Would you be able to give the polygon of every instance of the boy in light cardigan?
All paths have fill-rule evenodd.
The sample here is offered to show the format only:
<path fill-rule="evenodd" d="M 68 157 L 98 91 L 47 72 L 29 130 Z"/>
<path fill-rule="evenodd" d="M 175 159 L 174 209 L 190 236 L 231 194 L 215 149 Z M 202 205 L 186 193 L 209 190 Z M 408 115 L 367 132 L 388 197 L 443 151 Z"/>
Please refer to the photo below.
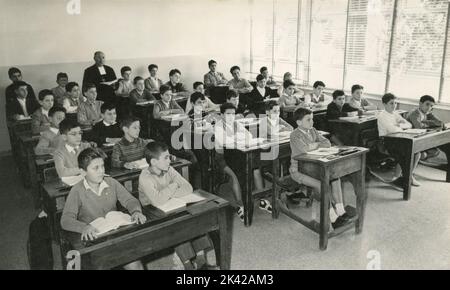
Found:
<path fill-rule="evenodd" d="M 52 92 L 48 88 L 40 91 L 38 95 L 39 101 L 41 108 L 37 109 L 32 115 L 32 123 L 31 125 L 33 134 L 36 135 L 42 132 L 47 130 L 50 126 L 49 116 L 48 115 L 50 108 L 52 108 L 54 104 L 54 97 Z"/>
<path fill-rule="evenodd" d="M 41 133 L 38 144 L 35 148 L 35 155 L 43 155 L 52 154 L 64 141 L 59 131 L 59 124 L 64 120 L 66 111 L 63 107 L 59 107 L 55 106 L 50 109 L 48 113 L 50 121 L 50 125 L 49 129 Z"/>

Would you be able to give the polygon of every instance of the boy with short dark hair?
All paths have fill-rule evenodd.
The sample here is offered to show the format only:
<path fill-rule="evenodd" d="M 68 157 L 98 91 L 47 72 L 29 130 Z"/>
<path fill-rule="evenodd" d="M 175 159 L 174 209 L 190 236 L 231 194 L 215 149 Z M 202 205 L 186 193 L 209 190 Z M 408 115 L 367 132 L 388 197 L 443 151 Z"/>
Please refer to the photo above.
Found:
<path fill-rule="evenodd" d="M 78 121 L 81 125 L 90 126 L 94 125 L 101 120 L 101 111 L 100 109 L 103 102 L 97 100 L 97 90 L 95 84 L 87 84 L 84 93 L 86 97 L 86 101 L 80 104 L 77 115 Z"/>
<path fill-rule="evenodd" d="M 6 103 L 16 98 L 16 94 L 15 89 L 16 91 L 15 83 L 19 81 L 23 81 L 22 76 L 21 70 L 15 67 L 12 67 L 8 69 L 8 73 L 9 79 L 13 82 L 6 88 L 5 93 Z M 25 82 L 27 89 L 28 95 L 33 98 L 31 99 L 36 99 L 35 93 L 32 86 L 29 84 Z"/>
<path fill-rule="evenodd" d="M 88 148 L 82 151 L 78 157 L 79 170 L 84 175 L 84 179 L 72 187 L 65 203 L 61 219 L 61 227 L 65 230 L 80 233 L 82 240 L 93 240 L 97 238 L 97 230 L 90 223 L 112 211 L 117 211 L 116 204 L 119 202 L 127 210 L 131 217 L 131 221 L 137 223 L 142 224 L 146 222 L 146 216 L 142 215 L 142 210 L 138 200 L 131 195 L 118 181 L 105 175 L 104 159 L 106 158 L 106 154 L 99 149 Z M 144 268 L 140 261 L 135 261 L 123 267 L 126 269 L 133 269 L 135 270 Z"/>
<path fill-rule="evenodd" d="M 57 75 L 56 82 L 59 86 L 52 88 L 52 92 L 55 98 L 55 100 L 54 100 L 56 104 L 61 105 L 63 104 L 63 100 L 66 94 L 66 88 L 65 88 L 68 82 L 68 77 L 67 73 L 61 72 L 60 71 Z"/>
<path fill-rule="evenodd" d="M 31 123 L 32 130 L 32 134 L 36 135 L 48 129 L 50 125 L 49 117 L 48 115 L 50 108 L 52 108 L 54 104 L 54 97 L 52 91 L 46 89 L 40 91 L 38 95 L 39 101 L 41 108 L 37 109 L 32 115 L 32 125 Z"/>
<path fill-rule="evenodd" d="M 351 91 L 352 94 L 348 102 L 350 106 L 356 109 L 364 111 L 374 110 L 378 109 L 376 108 L 378 107 L 370 102 L 365 98 L 363 96 L 364 87 L 360 85 L 357 84 L 352 86 Z"/>
<path fill-rule="evenodd" d="M 248 106 L 251 111 L 256 115 L 263 114 L 264 112 L 264 102 L 275 96 L 271 89 L 266 86 L 267 79 L 261 74 L 256 77 L 256 82 L 257 80 L 256 86 L 252 91 L 247 101 Z"/>
<path fill-rule="evenodd" d="M 34 96 L 28 93 L 28 89 L 29 85 L 22 81 L 15 81 L 12 85 L 13 90 L 14 94 L 10 100 L 6 102 L 6 115 L 8 119 L 16 121 L 21 120 L 25 118 L 29 118 L 40 106 L 38 102 Z"/>
<path fill-rule="evenodd" d="M 83 101 L 84 103 L 84 98 L 81 93 L 79 84 L 75 82 L 70 82 L 66 85 L 65 90 L 66 88 L 66 94 L 64 98 L 63 97 L 62 106 L 67 110 L 65 111 L 69 114 L 74 114 L 78 112 L 78 108 Z"/>
<path fill-rule="evenodd" d="M 332 93 L 333 98 L 333 102 L 330 103 L 327 107 L 327 111 L 326 116 L 327 120 L 335 120 L 340 118 L 341 117 L 347 117 L 349 112 L 356 112 L 360 111 L 356 108 L 351 107 L 348 103 L 345 103 L 345 93 L 341 90 L 337 90 Z"/>
<path fill-rule="evenodd" d="M 134 88 L 133 82 L 131 79 L 131 75 L 132 71 L 130 67 L 129 66 L 125 66 L 121 68 L 121 74 L 122 78 L 118 82 L 118 86 L 115 92 L 116 96 L 121 97 L 127 97 L 131 94 L 130 93 Z"/>
<path fill-rule="evenodd" d="M 240 77 L 240 67 L 238 66 L 235 66 L 231 67 L 230 72 L 233 77 L 228 83 L 229 87 L 230 90 L 235 89 L 239 94 L 243 94 L 250 93 L 253 89 L 252 85 L 245 79 Z"/>
<path fill-rule="evenodd" d="M 119 168 L 124 167 L 128 169 L 134 169 L 138 168 L 138 164 L 134 162 L 140 160 L 145 157 L 144 151 L 146 146 L 151 140 L 145 140 L 139 137 L 140 129 L 140 121 L 137 117 L 129 116 L 122 120 L 121 127 L 124 133 L 123 138 L 118 142 L 114 145 L 112 154 L 111 158 L 111 162 L 112 167 Z"/>
<path fill-rule="evenodd" d="M 153 100 L 155 100 L 155 98 L 150 91 L 145 88 L 144 80 L 142 77 L 138 76 L 134 78 L 134 84 L 135 88 L 130 92 L 130 100 L 133 105 L 137 103 L 142 102 Z"/>
<path fill-rule="evenodd" d="M 54 157 L 55 167 L 59 177 L 63 177 L 74 176 L 82 174 L 82 172 L 78 166 L 78 160 L 77 158 L 81 151 L 92 146 L 88 143 L 82 142 L 82 135 L 83 133 L 79 124 L 70 119 L 65 119 L 60 122 L 59 127 L 60 133 L 62 137 L 64 142 L 54 151 Z"/>
<path fill-rule="evenodd" d="M 321 105 L 323 105 L 326 101 L 325 95 L 323 93 L 324 88 L 325 90 L 325 86 L 324 82 L 320 81 L 316 81 L 313 85 L 313 92 L 307 95 L 305 95 L 305 103 L 311 103 L 311 102 L 320 106 Z"/>
<path fill-rule="evenodd" d="M 159 100 L 155 103 L 153 113 L 153 117 L 156 119 L 161 119 L 162 116 L 174 114 L 182 114 L 185 112 L 184 111 L 176 101 L 172 99 L 172 91 L 169 85 L 161 85 L 160 90 L 161 100 Z"/>
<path fill-rule="evenodd" d="M 59 131 L 59 125 L 65 117 L 66 110 L 62 107 L 55 106 L 50 109 L 48 113 L 50 124 L 49 128 L 45 131 L 41 132 L 38 144 L 37 145 L 34 150 L 36 155 L 43 155 L 52 154 L 60 146 L 62 142 L 64 142 Z"/>
<path fill-rule="evenodd" d="M 283 82 L 283 89 L 284 87 L 283 93 L 279 99 L 279 103 L 281 108 L 287 107 L 291 107 L 301 105 L 303 102 L 300 98 L 299 96 L 295 95 L 295 88 L 296 86 L 294 82 L 290 80 L 287 80 Z"/>
<path fill-rule="evenodd" d="M 116 121 L 117 118 L 116 107 L 113 103 L 103 103 L 101 109 L 102 121 L 95 124 L 91 132 L 91 141 L 97 142 L 96 143 L 99 148 L 105 143 L 110 144 L 114 144 L 118 142 L 123 136 L 123 132 L 120 126 Z"/>
<path fill-rule="evenodd" d="M 198 92 L 204 95 L 205 95 L 205 110 L 213 110 L 217 109 L 217 111 L 220 107 L 220 105 L 216 104 L 210 100 L 211 99 L 207 96 L 205 94 L 204 84 L 201 82 L 194 82 L 193 86 L 194 92 Z M 185 112 L 190 112 L 192 108 L 192 102 L 190 98 L 190 96 L 187 101 L 186 106 Z"/>
<path fill-rule="evenodd" d="M 174 96 L 178 96 L 182 97 L 190 95 L 188 90 L 184 85 L 184 84 L 180 82 L 181 78 L 181 74 L 180 70 L 176 69 L 172 69 L 169 73 L 169 77 L 170 79 L 165 85 L 169 86 L 171 91 Z"/>
<path fill-rule="evenodd" d="M 277 84 L 273 79 L 273 77 L 269 75 L 269 71 L 267 67 L 265 66 L 264 66 L 260 68 L 260 73 L 266 80 L 266 85 L 268 86 L 277 85 Z"/>
<path fill-rule="evenodd" d="M 327 148 L 331 147 L 330 141 L 318 133 L 316 129 L 313 126 L 313 114 L 311 110 L 304 108 L 298 108 L 294 113 L 294 118 L 298 126 L 291 134 L 290 138 L 291 152 L 291 165 L 289 170 L 291 178 L 298 183 L 311 187 L 315 190 L 318 195 L 321 191 L 321 181 L 299 171 L 299 166 L 298 161 L 293 157 L 321 148 Z M 329 201 L 333 204 L 330 206 L 329 215 L 332 227 L 335 229 L 349 223 L 350 219 L 354 216 L 353 213 L 347 213 L 344 207 L 340 178 L 331 182 L 332 199 Z"/>
<path fill-rule="evenodd" d="M 207 74 L 204 75 L 204 83 L 207 90 L 209 90 L 209 88 L 217 86 L 226 84 L 228 81 L 223 74 L 223 73 L 216 71 L 217 63 L 215 60 L 209 60 L 208 62 L 208 66 L 210 70 Z"/>
<path fill-rule="evenodd" d="M 146 80 L 145 78 L 145 88 L 151 92 L 152 93 L 158 93 L 159 91 L 159 89 L 163 84 L 162 80 L 158 78 L 157 74 L 158 70 L 158 66 L 155 64 L 151 64 L 148 66 L 148 70 L 150 75 Z"/>

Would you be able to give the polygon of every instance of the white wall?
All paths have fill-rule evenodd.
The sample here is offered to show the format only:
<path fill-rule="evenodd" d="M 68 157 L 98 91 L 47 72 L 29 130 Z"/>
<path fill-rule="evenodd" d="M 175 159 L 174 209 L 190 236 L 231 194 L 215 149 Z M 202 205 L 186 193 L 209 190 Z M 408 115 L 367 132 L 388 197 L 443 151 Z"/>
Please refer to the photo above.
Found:
<path fill-rule="evenodd" d="M 249 8 L 247 0 L 80 0 L 81 10 L 80 15 L 68 15 L 66 7 L 70 0 L 0 0 L 0 94 L 4 95 L 4 89 L 10 82 L 8 78 L 7 71 L 10 66 L 18 66 L 22 71 L 24 80 L 32 84 L 37 94 L 39 90 L 55 86 L 56 74 L 61 71 L 69 74 L 70 80 L 81 82 L 84 68 L 92 64 L 93 51 L 100 50 L 105 52 L 108 65 L 112 66 L 119 76 L 121 66 L 128 65 L 133 68 L 133 74 L 146 77 L 148 73 L 146 68 L 149 63 L 157 63 L 160 68 L 160 75 L 164 80 L 168 80 L 168 71 L 175 67 L 181 69 L 183 81 L 190 87 L 194 81 L 203 79 L 203 74 L 208 71 L 207 61 L 212 58 L 218 61 L 219 70 L 229 76 L 229 68 L 235 64 L 240 65 L 243 71 L 249 71 Z M 0 120 L 0 152 L 9 150 L 10 146 L 4 116 Z M 0 100 L 0 106 L 4 107 L 5 100 L 3 96 Z M 3 108 L 0 114 L 6 114 Z"/>

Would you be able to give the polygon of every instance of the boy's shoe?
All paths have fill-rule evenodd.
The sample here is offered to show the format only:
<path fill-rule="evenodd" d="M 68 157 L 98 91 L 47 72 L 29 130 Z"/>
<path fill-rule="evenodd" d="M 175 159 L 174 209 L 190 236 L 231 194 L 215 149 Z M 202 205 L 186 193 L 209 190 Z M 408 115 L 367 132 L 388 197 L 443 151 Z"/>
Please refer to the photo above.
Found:
<path fill-rule="evenodd" d="M 334 230 L 335 229 L 336 229 L 345 225 L 349 223 L 349 220 L 343 217 L 344 216 L 339 216 L 336 220 L 335 222 L 331 223 L 331 224 Z"/>
<path fill-rule="evenodd" d="M 412 180 L 411 185 L 412 183 L 412 185 L 417 187 L 421 186 L 421 183 L 417 181 L 417 180 L 413 175 Z"/>
<path fill-rule="evenodd" d="M 266 211 L 270 213 L 272 213 L 272 207 L 269 201 L 265 199 L 260 199 L 259 206 L 259 208 Z"/>

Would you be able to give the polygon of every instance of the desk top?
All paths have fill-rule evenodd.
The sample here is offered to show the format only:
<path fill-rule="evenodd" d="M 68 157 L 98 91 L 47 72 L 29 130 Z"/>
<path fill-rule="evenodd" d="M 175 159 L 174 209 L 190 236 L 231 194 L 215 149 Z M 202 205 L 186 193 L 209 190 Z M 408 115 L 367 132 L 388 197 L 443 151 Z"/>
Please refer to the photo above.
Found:
<path fill-rule="evenodd" d="M 147 222 L 141 225 L 136 224 L 125 226 L 115 230 L 111 231 L 107 234 L 100 237 L 96 240 L 87 242 L 81 241 L 81 235 L 78 233 L 63 231 L 64 238 L 72 245 L 75 250 L 80 250 L 81 253 L 91 250 L 115 244 L 118 239 L 122 240 L 134 237 L 150 230 L 155 227 L 169 226 L 173 224 L 189 218 L 195 216 L 205 213 L 212 210 L 216 210 L 228 206 L 229 202 L 219 197 L 202 190 L 198 190 L 194 192 L 206 198 L 205 200 L 189 205 L 181 211 L 169 214 L 164 214 L 157 210 L 152 205 L 143 207 L 143 213 L 147 218 Z"/>
<path fill-rule="evenodd" d="M 433 129 L 428 129 L 426 133 L 413 133 L 399 132 L 386 135 L 384 138 L 406 139 L 417 140 L 422 140 L 435 137 L 437 136 L 446 135 L 450 136 L 450 129 L 445 129 L 445 130 L 437 128 Z M 450 138 L 449 141 L 450 143 Z"/>
<path fill-rule="evenodd" d="M 327 106 L 315 106 L 310 109 L 313 113 L 317 113 L 324 112 L 327 110 Z M 280 109 L 285 112 L 291 113 L 295 112 L 296 109 L 300 107 L 298 106 L 290 106 Z"/>
<path fill-rule="evenodd" d="M 327 156 L 321 156 L 309 154 L 303 154 L 292 157 L 297 161 L 304 162 L 310 162 L 325 165 L 329 165 L 346 160 L 346 159 L 364 154 L 368 152 L 369 150 L 365 148 L 361 147 L 341 146 L 337 147 L 342 150 L 340 153 Z M 339 154 L 347 154 L 347 155 L 340 156 Z M 326 158 L 330 156 L 330 159 Z M 346 153 L 352 152 L 349 154 Z"/>

